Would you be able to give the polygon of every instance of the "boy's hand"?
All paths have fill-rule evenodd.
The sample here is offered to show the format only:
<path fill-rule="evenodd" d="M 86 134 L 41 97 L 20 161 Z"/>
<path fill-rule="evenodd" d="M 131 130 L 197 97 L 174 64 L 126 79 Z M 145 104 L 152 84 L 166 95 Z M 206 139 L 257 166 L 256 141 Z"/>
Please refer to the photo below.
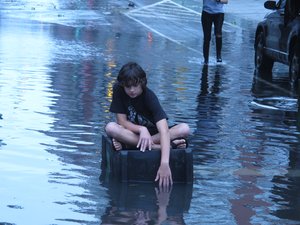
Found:
<path fill-rule="evenodd" d="M 138 146 L 136 147 L 141 149 L 139 150 L 143 152 L 148 148 L 150 151 L 153 143 L 152 138 L 147 128 L 145 127 L 141 127 L 140 130 L 139 141 L 137 145 Z"/>
<path fill-rule="evenodd" d="M 171 171 L 169 166 L 170 165 L 166 163 L 162 163 L 159 168 L 156 176 L 155 181 L 159 181 L 159 186 L 162 187 L 168 187 L 173 184 L 172 176 Z"/>

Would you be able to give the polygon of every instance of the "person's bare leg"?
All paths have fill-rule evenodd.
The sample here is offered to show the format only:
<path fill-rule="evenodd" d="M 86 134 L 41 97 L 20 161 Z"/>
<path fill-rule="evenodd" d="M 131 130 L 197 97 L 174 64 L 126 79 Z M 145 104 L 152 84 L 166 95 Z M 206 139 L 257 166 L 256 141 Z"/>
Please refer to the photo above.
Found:
<path fill-rule="evenodd" d="M 117 150 L 121 150 L 122 148 L 122 143 L 129 145 L 136 146 L 139 140 L 139 136 L 129 130 L 114 122 L 111 122 L 106 125 L 105 130 L 108 136 L 112 138 L 114 146 Z M 121 148 L 120 146 L 121 144 Z"/>
<path fill-rule="evenodd" d="M 173 148 L 173 146 L 176 146 L 176 148 L 181 149 L 185 149 L 187 146 L 186 140 L 182 137 L 180 138 L 179 138 L 171 140 L 171 148 Z M 153 144 L 152 147 L 152 149 L 159 149 L 161 148 L 160 144 Z"/>
<path fill-rule="evenodd" d="M 139 136 L 136 134 L 114 122 L 109 122 L 105 128 L 107 134 L 112 138 L 114 146 L 116 150 L 121 150 L 122 148 L 122 143 L 129 145 L 136 146 L 139 140 Z M 189 126 L 185 123 L 181 123 L 169 129 L 170 134 L 170 138 L 175 145 L 179 148 L 186 148 L 187 144 L 184 138 L 188 136 L 190 132 L 190 130 Z M 159 134 L 156 134 L 152 136 L 154 145 L 152 145 L 152 149 L 160 149 L 160 138 Z"/>
<path fill-rule="evenodd" d="M 176 125 L 171 128 L 170 129 L 170 139 L 173 140 L 177 138 L 183 137 L 187 137 L 190 133 L 190 129 L 188 125 L 189 124 L 183 123 L 179 123 L 181 124 Z"/>
<path fill-rule="evenodd" d="M 185 139 L 183 138 L 177 138 L 179 139 L 174 139 L 171 141 L 172 145 L 172 148 L 183 149 L 187 148 L 187 143 Z"/>
<path fill-rule="evenodd" d="M 178 147 L 176 148 L 186 148 L 187 146 L 186 140 L 184 138 L 188 136 L 190 133 L 190 129 L 187 123 L 181 123 L 177 125 L 176 125 L 169 129 L 170 134 L 170 138 L 173 143 Z M 160 142 L 160 139 L 159 134 L 156 134 L 152 136 L 153 142 L 159 146 Z"/>
<path fill-rule="evenodd" d="M 112 143 L 114 147 L 115 151 L 116 149 L 117 151 L 122 150 L 123 147 L 121 142 L 118 141 L 114 138 L 112 138 Z"/>

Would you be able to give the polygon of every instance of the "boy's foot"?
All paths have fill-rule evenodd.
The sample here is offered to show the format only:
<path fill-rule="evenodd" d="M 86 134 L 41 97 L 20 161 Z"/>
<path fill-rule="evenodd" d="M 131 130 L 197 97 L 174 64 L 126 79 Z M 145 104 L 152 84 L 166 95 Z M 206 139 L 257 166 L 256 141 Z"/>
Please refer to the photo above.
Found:
<path fill-rule="evenodd" d="M 113 138 L 112 139 L 112 144 L 114 148 L 114 149 L 118 151 L 123 149 L 122 143 Z"/>
<path fill-rule="evenodd" d="M 222 62 L 222 58 L 220 57 L 218 58 L 217 59 L 217 63 L 221 63 Z"/>
<path fill-rule="evenodd" d="M 188 144 L 186 139 L 182 137 L 183 138 L 177 138 L 171 141 L 171 145 L 172 149 L 184 149 L 188 147 Z"/>

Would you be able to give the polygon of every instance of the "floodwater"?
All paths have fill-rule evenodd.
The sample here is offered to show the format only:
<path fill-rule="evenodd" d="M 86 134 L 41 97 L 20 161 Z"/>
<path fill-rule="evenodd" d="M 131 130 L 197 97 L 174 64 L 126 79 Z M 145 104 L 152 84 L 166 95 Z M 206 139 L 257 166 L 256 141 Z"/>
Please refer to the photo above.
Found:
<path fill-rule="evenodd" d="M 263 2 L 258 0 L 247 3 L 232 0 L 226 8 L 227 12 L 225 20 L 223 38 L 223 63 L 217 66 L 214 62 L 214 41 L 212 41 L 210 64 L 207 68 L 202 65 L 202 30 L 200 20 L 201 3 L 197 1 L 135 1 L 136 7 L 128 7 L 126 1 L 57 1 L 39 1 L 5 0 L 0 3 L 0 168 L 0 225 L 83 224 L 196 224 L 258 224 L 262 225 L 277 224 L 291 225 L 299 224 L 300 192 L 299 118 L 297 96 L 297 90 L 291 88 L 288 81 L 288 67 L 275 63 L 272 75 L 254 73 L 253 46 L 255 26 L 264 15 Z M 154 89 L 167 112 L 171 122 L 186 122 L 191 126 L 190 146 L 194 154 L 194 181 L 192 185 L 175 184 L 170 192 L 161 191 L 153 184 L 122 184 L 99 178 L 103 177 L 101 166 L 101 138 L 105 124 L 114 118 L 108 111 L 112 94 L 112 88 L 120 66 L 129 61 L 138 61 L 148 73 L 149 87 Z"/>

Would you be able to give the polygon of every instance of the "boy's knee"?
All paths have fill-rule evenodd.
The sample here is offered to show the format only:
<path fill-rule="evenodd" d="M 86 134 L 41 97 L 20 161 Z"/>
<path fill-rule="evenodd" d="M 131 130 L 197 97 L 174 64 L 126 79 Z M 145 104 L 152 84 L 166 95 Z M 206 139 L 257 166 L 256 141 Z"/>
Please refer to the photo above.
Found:
<path fill-rule="evenodd" d="M 190 133 L 190 128 L 188 124 L 184 123 L 182 125 L 182 131 L 185 136 L 188 136 Z"/>
<path fill-rule="evenodd" d="M 180 126 L 180 130 L 181 136 L 185 137 L 189 135 L 190 133 L 190 128 L 188 124 L 186 123 L 181 123 Z"/>
<path fill-rule="evenodd" d="M 117 124 L 114 122 L 109 122 L 105 127 L 105 131 L 107 134 L 107 135 L 111 136 L 114 132 L 115 128 Z"/>

